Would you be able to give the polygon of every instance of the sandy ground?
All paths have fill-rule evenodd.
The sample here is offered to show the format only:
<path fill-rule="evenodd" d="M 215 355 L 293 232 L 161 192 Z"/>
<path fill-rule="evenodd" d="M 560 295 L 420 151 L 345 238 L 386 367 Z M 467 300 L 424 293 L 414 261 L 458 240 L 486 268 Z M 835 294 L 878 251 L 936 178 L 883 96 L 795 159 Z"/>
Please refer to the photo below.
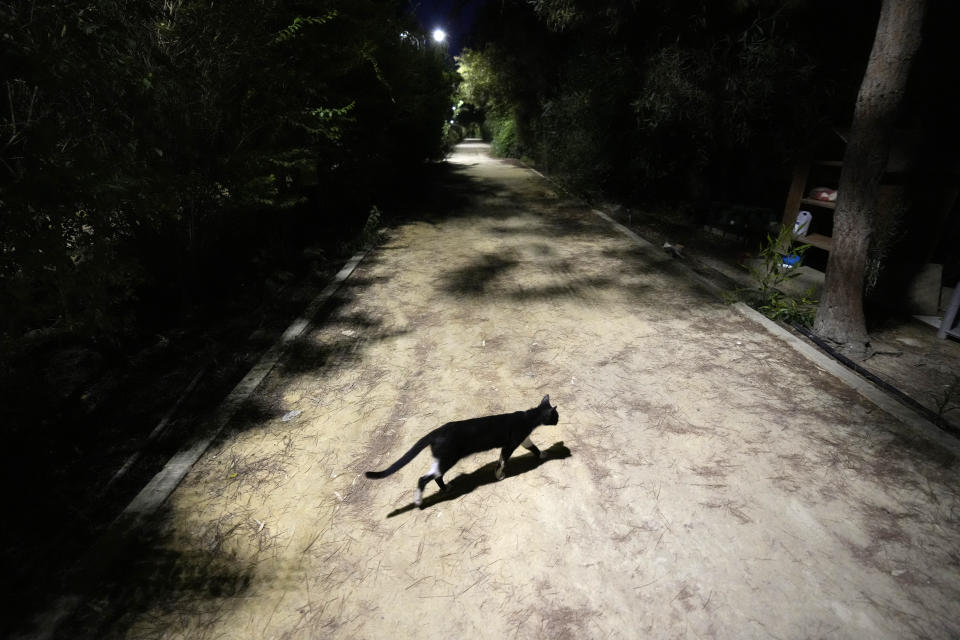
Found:
<path fill-rule="evenodd" d="M 202 458 L 171 498 L 153 532 L 120 579 L 84 606 L 74 636 L 149 638 L 746 638 L 943 638 L 960 636 L 960 478 L 955 447 L 912 436 L 905 427 L 788 349 L 786 345 L 695 286 L 664 253 L 640 248 L 583 207 L 561 198 L 529 170 L 490 160 L 466 146 L 453 158 L 445 187 L 423 206 L 429 215 L 396 228 L 350 279 L 326 320 L 297 345 L 260 388 L 234 429 Z M 389 479 L 366 480 L 363 470 L 384 468 L 427 431 L 446 421 L 533 407 L 546 392 L 559 407 L 560 424 L 535 431 L 532 439 L 551 456 L 538 462 L 520 449 L 502 481 L 494 480 L 495 451 L 465 459 L 447 474 L 448 492 L 429 487 L 422 511 L 411 504 L 416 480 L 430 466 L 427 452 Z"/>

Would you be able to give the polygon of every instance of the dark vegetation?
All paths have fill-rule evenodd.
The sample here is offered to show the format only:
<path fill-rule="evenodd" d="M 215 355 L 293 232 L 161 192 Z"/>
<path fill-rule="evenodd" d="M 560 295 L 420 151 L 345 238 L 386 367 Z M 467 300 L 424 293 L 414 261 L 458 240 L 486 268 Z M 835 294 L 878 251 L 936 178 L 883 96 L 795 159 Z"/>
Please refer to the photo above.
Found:
<path fill-rule="evenodd" d="M 381 214 L 445 154 L 456 73 L 447 51 L 433 47 L 405 3 L 398 0 L 241 0 L 234 2 L 93 0 L 82 4 L 18 0 L 0 4 L 0 311 L 0 421 L 4 426 L 4 481 L 13 503 L 0 543 L 0 557 L 18 594 L 4 603 L 0 633 L 38 602 L 59 574 L 58 565 L 82 549 L 83 543 L 145 479 L 189 434 L 190 424 L 173 424 L 172 436 L 144 454 L 145 466 L 105 494 L 104 483 L 199 373 L 196 396 L 212 401 L 224 395 L 311 294 L 376 227 Z M 201 417 L 207 408 L 193 397 L 182 410 Z"/>
<path fill-rule="evenodd" d="M 107 342 L 119 342 L 130 328 L 184 312 L 266 254 L 291 255 L 307 232 L 310 238 L 362 228 L 368 211 L 390 187 L 405 180 L 404 170 L 443 155 L 442 136 L 455 75 L 445 54 L 429 46 L 397 3 L 371 0 L 308 2 L 92 2 L 80 8 L 26 0 L 0 7 L 0 35 L 4 43 L 2 132 L 2 335 L 15 341 L 30 330 L 77 331 Z"/>
<path fill-rule="evenodd" d="M 580 189 L 611 192 L 632 198 L 701 201 L 730 200 L 753 203 L 784 196 L 783 178 L 796 150 L 819 128 L 848 120 L 873 36 L 876 2 L 797 3 L 797 10 L 783 3 L 674 1 L 589 3 L 570 0 L 541 0 L 535 3 L 496 3 L 488 16 L 496 25 L 459 60 L 467 68 L 464 96 L 487 107 L 489 133 L 500 152 L 515 156 L 527 156 Z"/>
<path fill-rule="evenodd" d="M 487 3 L 472 42 L 458 59 L 462 75 L 460 122 L 470 133 L 491 139 L 495 154 L 526 159 L 591 199 L 626 203 L 636 219 L 646 217 L 657 227 L 669 229 L 676 240 L 705 224 L 734 230 L 747 241 L 736 251 L 755 250 L 780 221 L 793 167 L 811 145 L 849 127 L 877 25 L 881 0 L 836 3 L 824 0 L 711 2 L 696 0 L 656 0 L 636 1 L 536 0 Z M 951 32 L 960 17 L 956 4 L 939 0 L 929 3 L 921 48 L 914 63 L 904 105 L 894 127 L 917 134 L 918 144 L 910 151 L 913 172 L 886 176 L 884 182 L 907 186 L 905 204 L 878 220 L 870 252 L 867 294 L 875 317 L 901 306 L 904 280 L 913 266 L 930 261 L 944 264 L 947 283 L 960 278 L 956 245 L 960 238 L 960 216 L 955 205 L 948 213 L 933 202 L 956 185 L 960 124 L 952 114 L 960 94 L 958 83 L 944 74 L 942 63 L 953 58 Z M 824 268 L 826 253 L 813 248 L 806 258 Z"/>

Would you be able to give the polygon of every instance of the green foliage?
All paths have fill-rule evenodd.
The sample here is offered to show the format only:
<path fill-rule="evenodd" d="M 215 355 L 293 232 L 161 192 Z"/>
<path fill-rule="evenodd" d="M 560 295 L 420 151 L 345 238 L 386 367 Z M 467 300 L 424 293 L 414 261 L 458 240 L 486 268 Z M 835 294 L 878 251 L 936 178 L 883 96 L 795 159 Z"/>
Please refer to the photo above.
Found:
<path fill-rule="evenodd" d="M 464 49 L 461 54 L 455 58 L 460 81 L 458 88 L 458 96 L 460 104 L 467 103 L 482 108 L 492 117 L 501 118 L 508 115 L 512 107 L 515 93 L 514 80 L 516 76 L 512 71 L 509 59 L 495 45 L 488 45 L 484 50 Z"/>
<path fill-rule="evenodd" d="M 474 130 L 480 127 L 482 137 L 492 141 L 504 126 L 509 128 L 500 135 L 507 137 L 501 142 L 509 143 L 509 149 L 501 144 L 503 153 L 516 157 L 530 154 L 535 146 L 535 110 L 545 93 L 549 81 L 540 71 L 550 54 L 549 49 L 536 46 L 536 41 L 525 29 L 520 34 L 514 30 L 529 26 L 510 20 L 503 27 L 505 31 L 512 31 L 514 39 L 525 44 L 520 49 L 490 44 L 478 50 L 466 49 L 456 58 L 460 81 L 458 89 L 458 106 L 455 116 L 459 123 Z"/>
<path fill-rule="evenodd" d="M 696 186 L 697 195 L 706 195 L 712 173 L 718 180 L 727 180 L 733 169 L 762 175 L 767 166 L 789 155 L 803 133 L 812 129 L 818 116 L 813 104 L 821 92 L 816 88 L 811 60 L 787 40 L 770 35 L 758 24 L 739 34 L 707 33 L 705 44 L 693 46 L 679 42 L 667 45 L 652 53 L 645 61 L 643 82 L 631 104 L 635 119 L 635 138 L 647 152 L 635 156 L 633 168 L 638 178 L 671 189 L 679 187 L 676 177 L 683 177 L 685 187 Z M 682 132 L 685 144 L 676 144 L 676 136 Z"/>
<path fill-rule="evenodd" d="M 848 116 L 850 95 L 837 100 L 839 82 L 850 63 L 836 59 L 836 51 L 852 42 L 829 26 L 841 19 L 832 13 L 830 25 L 823 25 L 825 1 L 774 3 L 751 0 L 711 4 L 698 0 L 532 0 L 524 5 L 540 21 L 531 25 L 516 3 L 498 3 L 493 11 L 504 34 L 493 34 L 485 45 L 461 56 L 462 99 L 487 108 L 497 117 L 512 116 L 522 144 L 542 167 L 581 190 L 602 191 L 622 197 L 653 200 L 744 201 L 772 206 L 766 198 L 782 199 L 784 168 L 819 125 Z M 508 24 L 523 23 L 524 37 L 511 36 Z M 850 33 L 862 29 L 856 21 Z"/>
<path fill-rule="evenodd" d="M 795 277 L 798 273 L 796 269 L 788 269 L 783 267 L 783 258 L 787 253 L 801 257 L 811 245 L 802 245 L 791 249 L 793 229 L 784 224 L 776 236 L 767 233 L 766 241 L 761 247 L 759 253 L 762 263 L 758 266 L 749 269 L 751 275 L 756 283 L 762 301 L 767 299 L 776 288 L 786 281 Z"/>
<path fill-rule="evenodd" d="M 583 26 L 584 23 L 591 21 L 595 24 L 600 24 L 606 32 L 616 32 L 640 2 L 640 0 L 630 0 L 614 2 L 588 3 L 582 0 L 530 0 L 533 7 L 543 18 L 552 29 L 561 30 Z"/>
<path fill-rule="evenodd" d="M 564 82 L 562 91 L 555 97 L 545 99 L 536 122 L 538 160 L 549 172 L 562 178 L 577 190 L 593 193 L 610 187 L 618 167 L 629 161 L 622 154 L 622 126 L 629 121 L 627 98 L 632 78 L 636 72 L 630 60 L 620 54 L 603 56 L 578 58 L 568 62 L 563 71 Z"/>
<path fill-rule="evenodd" d="M 444 146 L 447 153 L 453 150 L 454 146 L 463 140 L 467 136 L 467 132 L 465 128 L 457 124 L 444 123 Z"/>
<path fill-rule="evenodd" d="M 382 220 L 382 213 L 378 207 L 374 205 L 370 210 L 361 233 L 360 238 L 362 242 L 367 243 L 372 242 L 376 235 L 379 231 Z"/>
<path fill-rule="evenodd" d="M 124 330 L 133 320 L 131 303 L 149 291 L 190 303 L 215 273 L 240 268 L 266 243 L 295 236 L 294 227 L 361 229 L 372 201 L 407 169 L 442 155 L 455 77 L 450 62 L 436 49 L 417 45 L 422 38 L 401 39 L 398 33 L 421 34 L 397 0 L 239 0 L 231 3 L 92 0 L 77 8 L 64 3 L 16 0 L 0 4 L 0 33 L 5 49 L 0 81 L 6 104 L 0 111 L 0 308 L 4 308 L 0 332 L 11 339 L 28 330 L 53 325 L 106 338 Z"/>
<path fill-rule="evenodd" d="M 511 117 L 504 117 L 490 120 L 488 126 L 492 134 L 491 153 L 494 157 L 513 158 L 519 158 L 524 154 L 518 138 L 516 121 Z"/>
<path fill-rule="evenodd" d="M 792 322 L 811 327 L 816 311 L 817 300 L 813 298 L 813 291 L 812 287 L 796 298 L 783 293 L 780 288 L 785 282 L 798 276 L 799 272 L 798 268 L 789 268 L 783 265 L 784 255 L 790 254 L 801 258 L 811 245 L 801 245 L 791 248 L 793 228 L 784 225 L 776 236 L 768 234 L 766 241 L 759 253 L 762 262 L 757 266 L 749 268 L 750 274 L 756 284 L 755 288 L 746 292 L 753 306 L 772 319 Z"/>
<path fill-rule="evenodd" d="M 760 311 L 772 319 L 801 325 L 808 328 L 812 327 L 816 312 L 818 300 L 813 297 L 813 288 L 811 287 L 798 298 L 784 294 L 778 290 L 771 291 L 767 302 L 757 307 Z"/>
<path fill-rule="evenodd" d="M 289 41 L 302 35 L 303 28 L 308 25 L 322 25 L 327 23 L 337 16 L 337 11 L 333 10 L 322 16 L 312 16 L 304 17 L 298 16 L 294 18 L 292 23 L 275 35 L 273 43 L 281 43 Z"/>

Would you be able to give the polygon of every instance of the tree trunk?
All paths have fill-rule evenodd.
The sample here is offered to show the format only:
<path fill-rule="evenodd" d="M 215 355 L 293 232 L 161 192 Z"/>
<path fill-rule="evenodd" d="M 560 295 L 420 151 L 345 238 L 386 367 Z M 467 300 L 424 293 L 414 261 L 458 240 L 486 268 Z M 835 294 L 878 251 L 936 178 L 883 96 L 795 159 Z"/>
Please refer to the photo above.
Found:
<path fill-rule="evenodd" d="M 894 121 L 905 91 L 912 60 L 919 47 L 926 0 L 883 0 L 873 46 L 857 98 L 852 126 L 839 182 L 837 206 L 834 215 L 833 246 L 828 259 L 824 294 L 819 306 L 813 331 L 821 336 L 856 349 L 865 349 L 869 342 L 863 308 L 864 276 L 876 213 L 877 194 L 890 148 Z"/>

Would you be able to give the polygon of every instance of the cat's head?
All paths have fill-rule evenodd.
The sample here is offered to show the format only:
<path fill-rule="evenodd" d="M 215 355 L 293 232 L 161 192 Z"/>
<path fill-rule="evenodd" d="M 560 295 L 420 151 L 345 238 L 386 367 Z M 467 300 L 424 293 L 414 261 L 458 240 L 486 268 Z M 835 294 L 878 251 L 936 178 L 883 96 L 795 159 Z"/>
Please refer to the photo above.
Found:
<path fill-rule="evenodd" d="M 545 395 L 538 407 L 541 413 L 541 418 L 542 424 L 549 425 L 554 425 L 558 424 L 559 418 L 559 414 L 557 410 L 557 406 L 551 406 L 550 403 L 549 395 Z"/>

